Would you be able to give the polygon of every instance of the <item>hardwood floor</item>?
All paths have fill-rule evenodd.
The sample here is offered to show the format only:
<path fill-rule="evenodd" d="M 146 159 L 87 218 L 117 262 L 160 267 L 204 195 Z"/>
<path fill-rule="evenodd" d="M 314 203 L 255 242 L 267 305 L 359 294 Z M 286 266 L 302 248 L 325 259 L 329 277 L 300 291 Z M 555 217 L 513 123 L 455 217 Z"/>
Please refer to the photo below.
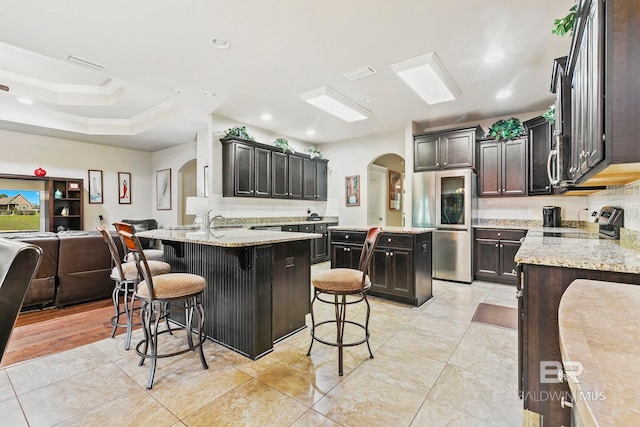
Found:
<path fill-rule="evenodd" d="M 113 315 L 113 304 L 111 299 L 107 299 L 75 305 L 61 309 L 53 308 L 23 313 L 19 315 L 0 367 L 4 367 L 27 360 L 67 350 L 110 337 L 112 326 L 110 320 Z M 116 333 L 120 334 L 125 332 L 124 328 L 118 328 Z"/>

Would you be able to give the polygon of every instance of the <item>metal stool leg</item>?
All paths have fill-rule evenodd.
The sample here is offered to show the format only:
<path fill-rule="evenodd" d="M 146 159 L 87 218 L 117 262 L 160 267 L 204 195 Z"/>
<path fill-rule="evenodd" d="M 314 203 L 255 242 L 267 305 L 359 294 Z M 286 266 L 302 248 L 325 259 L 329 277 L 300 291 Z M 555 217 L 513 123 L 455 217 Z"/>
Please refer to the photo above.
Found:
<path fill-rule="evenodd" d="M 315 339 L 315 320 L 313 308 L 314 303 L 316 300 L 318 293 L 314 288 L 314 296 L 311 302 L 310 303 L 310 311 L 312 323 L 311 328 L 311 340 L 310 345 L 308 351 L 306 355 L 309 356 Z"/>
<path fill-rule="evenodd" d="M 369 326 L 370 312 L 370 306 L 367 298 L 366 293 L 363 293 L 363 298 L 366 304 L 367 308 L 365 324 L 365 330 L 366 342 L 370 355 L 370 359 L 373 359 L 374 357 L 372 353 L 369 341 L 369 337 L 370 335 L 368 327 Z"/>

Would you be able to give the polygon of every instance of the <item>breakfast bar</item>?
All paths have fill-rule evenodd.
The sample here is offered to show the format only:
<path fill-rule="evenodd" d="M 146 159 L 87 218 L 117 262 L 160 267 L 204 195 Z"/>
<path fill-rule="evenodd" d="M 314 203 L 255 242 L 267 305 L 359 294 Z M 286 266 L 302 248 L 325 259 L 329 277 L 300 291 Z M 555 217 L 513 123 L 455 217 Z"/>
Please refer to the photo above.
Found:
<path fill-rule="evenodd" d="M 164 260 L 170 264 L 173 272 L 186 272 L 201 275 L 208 281 L 203 298 L 205 313 L 205 332 L 208 338 L 254 360 L 272 351 L 273 343 L 305 327 L 305 316 L 309 312 L 310 290 L 310 241 L 322 235 L 311 233 L 295 233 L 267 230 L 255 230 L 244 228 L 214 229 L 209 232 L 197 231 L 159 229 L 136 233 L 140 237 L 162 240 L 164 250 Z M 182 323 L 183 319 L 176 316 L 175 321 Z"/>

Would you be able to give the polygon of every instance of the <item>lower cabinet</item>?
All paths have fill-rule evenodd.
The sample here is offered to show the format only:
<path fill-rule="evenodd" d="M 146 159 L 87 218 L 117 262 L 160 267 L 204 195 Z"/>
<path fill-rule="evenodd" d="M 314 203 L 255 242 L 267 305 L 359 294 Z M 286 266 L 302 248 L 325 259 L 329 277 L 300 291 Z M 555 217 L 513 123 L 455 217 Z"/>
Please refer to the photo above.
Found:
<path fill-rule="evenodd" d="M 514 260 L 516 253 L 520 247 L 522 238 L 526 236 L 527 230 L 482 229 L 475 229 L 475 279 L 515 285 L 517 284 L 517 265 Z"/>
<path fill-rule="evenodd" d="M 383 232 L 376 247 L 370 267 L 369 274 L 372 284 L 369 294 L 418 306 L 432 297 L 432 268 L 431 263 L 432 233 L 413 234 L 391 233 Z M 365 231 L 331 231 L 331 268 L 352 268 L 357 269 L 366 235 Z"/>
<path fill-rule="evenodd" d="M 563 365 L 559 341 L 558 311 L 562 295 L 575 279 L 587 279 L 640 285 L 640 275 L 636 274 L 529 264 L 523 264 L 521 268 L 523 277 L 521 291 L 518 295 L 519 324 L 518 357 L 520 395 L 523 401 L 523 408 L 527 410 L 541 415 L 545 426 L 575 425 L 571 422 L 571 410 L 562 406 L 561 397 L 570 395 L 570 389 L 566 382 L 561 382 L 547 371 Z"/>
<path fill-rule="evenodd" d="M 330 226 L 337 225 L 337 223 L 317 223 L 315 224 L 285 225 L 281 227 L 281 231 L 312 233 L 321 234 L 323 238 L 313 239 L 311 242 L 311 263 L 313 264 L 330 260 L 329 245 L 329 240 L 327 227 Z"/>

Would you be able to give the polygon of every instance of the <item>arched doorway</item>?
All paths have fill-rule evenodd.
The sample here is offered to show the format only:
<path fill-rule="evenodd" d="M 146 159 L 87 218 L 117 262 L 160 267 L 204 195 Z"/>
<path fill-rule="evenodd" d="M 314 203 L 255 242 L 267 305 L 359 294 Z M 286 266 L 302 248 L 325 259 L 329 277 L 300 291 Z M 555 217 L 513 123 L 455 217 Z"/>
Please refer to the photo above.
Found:
<path fill-rule="evenodd" d="M 396 154 L 385 154 L 376 158 L 369 164 L 368 171 L 368 188 L 367 219 L 369 225 L 404 226 L 404 177 L 405 163 L 403 158 Z"/>

